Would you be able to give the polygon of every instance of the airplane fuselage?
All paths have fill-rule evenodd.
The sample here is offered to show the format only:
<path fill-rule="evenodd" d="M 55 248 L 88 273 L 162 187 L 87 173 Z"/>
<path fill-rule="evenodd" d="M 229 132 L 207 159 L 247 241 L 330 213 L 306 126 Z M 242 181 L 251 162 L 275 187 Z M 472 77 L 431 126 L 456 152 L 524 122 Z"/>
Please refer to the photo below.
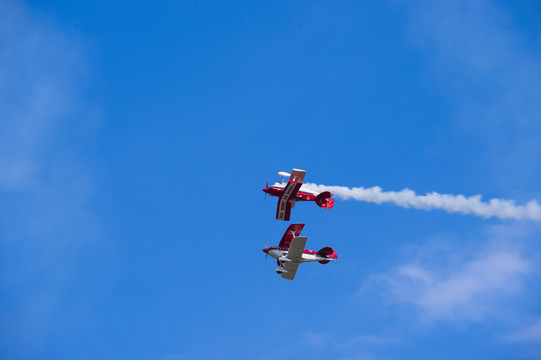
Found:
<path fill-rule="evenodd" d="M 307 187 L 303 184 L 300 188 L 296 195 L 295 200 L 298 201 L 315 201 L 316 198 L 320 193 L 311 189 Z M 285 187 L 286 187 L 287 183 L 280 182 L 276 182 L 276 183 L 269 187 L 263 189 L 263 191 L 272 196 L 280 197 L 284 191 Z"/>
<path fill-rule="evenodd" d="M 323 256 L 317 255 L 317 252 L 315 251 L 304 249 L 302 254 L 302 258 L 294 261 L 299 263 L 308 262 L 322 261 L 331 260 L 335 261 L 337 258 L 332 257 L 328 256 Z M 286 257 L 290 249 L 272 246 L 272 247 L 262 250 L 265 252 L 271 257 L 277 259 L 284 262 L 292 261 L 286 258 Z"/>
<path fill-rule="evenodd" d="M 300 264 L 307 262 L 318 262 L 321 264 L 326 264 L 333 260 L 336 264 L 338 257 L 333 248 L 329 247 L 324 247 L 316 252 L 305 248 L 307 240 L 307 236 L 299 236 L 305 224 L 291 224 L 285 232 L 278 246 L 268 246 L 262 250 L 267 255 L 277 260 L 278 268 L 274 271 L 281 275 L 282 279 L 293 280 Z"/>

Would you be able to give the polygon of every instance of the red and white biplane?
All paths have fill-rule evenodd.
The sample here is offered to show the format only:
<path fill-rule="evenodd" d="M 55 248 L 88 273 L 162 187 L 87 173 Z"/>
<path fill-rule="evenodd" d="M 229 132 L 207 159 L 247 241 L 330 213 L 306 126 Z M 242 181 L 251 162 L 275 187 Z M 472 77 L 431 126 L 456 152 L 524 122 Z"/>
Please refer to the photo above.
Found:
<path fill-rule="evenodd" d="M 329 247 L 325 247 L 316 252 L 304 249 L 308 237 L 303 237 L 299 236 L 305 224 L 291 224 L 286 231 L 278 246 L 268 247 L 262 250 L 267 255 L 277 259 L 277 264 L 280 267 L 274 270 L 284 279 L 293 280 L 299 265 L 305 262 L 312 262 L 317 261 L 322 264 L 326 264 L 333 260 L 335 264 L 338 257 L 333 248 Z"/>
<path fill-rule="evenodd" d="M 331 193 L 327 191 L 319 193 L 302 184 L 306 172 L 305 170 L 293 169 L 291 174 L 282 171 L 278 173 L 282 178 L 282 182 L 277 182 L 269 188 L 268 181 L 266 187 L 262 190 L 269 195 L 279 197 L 276 215 L 276 219 L 281 220 L 289 221 L 291 210 L 297 201 L 315 201 L 317 205 L 328 210 L 334 206 L 334 200 Z M 287 183 L 284 182 L 284 177 L 290 177 Z"/>

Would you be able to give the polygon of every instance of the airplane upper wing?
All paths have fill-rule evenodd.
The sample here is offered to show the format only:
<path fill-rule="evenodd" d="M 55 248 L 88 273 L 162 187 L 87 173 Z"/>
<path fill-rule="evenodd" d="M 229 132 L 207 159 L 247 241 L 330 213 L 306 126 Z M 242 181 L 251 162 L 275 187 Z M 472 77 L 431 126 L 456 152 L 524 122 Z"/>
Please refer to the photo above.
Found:
<path fill-rule="evenodd" d="M 292 261 L 300 261 L 302 258 L 303 250 L 304 250 L 307 239 L 307 237 L 294 237 L 291 242 L 290 245 L 288 253 L 286 257 Z"/>
<path fill-rule="evenodd" d="M 293 280 L 296 274 L 298 267 L 300 263 L 290 262 L 286 262 L 283 267 L 286 272 L 281 273 L 281 277 L 288 280 Z"/>
<path fill-rule="evenodd" d="M 279 247 L 284 248 L 289 248 L 291 243 L 293 239 L 294 238 L 299 236 L 304 226 L 304 224 L 291 224 L 286 231 L 283 236 L 279 244 Z"/>
<path fill-rule="evenodd" d="M 291 209 L 294 204 L 295 198 L 296 195 L 302 185 L 302 182 L 307 171 L 297 169 L 293 169 L 290 175 L 289 180 L 282 194 L 279 198 L 278 202 L 277 207 L 276 219 L 280 220 L 289 221 Z"/>

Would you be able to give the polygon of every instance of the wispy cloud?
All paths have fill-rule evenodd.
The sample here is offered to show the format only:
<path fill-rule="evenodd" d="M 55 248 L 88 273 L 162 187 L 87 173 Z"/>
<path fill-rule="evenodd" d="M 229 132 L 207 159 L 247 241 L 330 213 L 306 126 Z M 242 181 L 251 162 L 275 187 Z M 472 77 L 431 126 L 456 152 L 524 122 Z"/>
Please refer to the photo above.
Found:
<path fill-rule="evenodd" d="M 450 98 L 455 110 L 453 131 L 462 138 L 476 145 L 477 167 L 490 175 L 490 181 L 508 191 L 517 192 L 527 186 L 537 190 L 536 176 L 541 170 L 541 124 L 539 120 L 541 113 L 541 62 L 537 49 L 513 26 L 513 19 L 492 1 L 466 1 L 460 0 L 449 2 L 417 1 L 409 3 L 410 15 L 409 38 L 425 55 L 442 92 Z"/>
<path fill-rule="evenodd" d="M 497 185 L 502 191 L 524 197 L 539 194 L 538 176 L 541 171 L 541 124 L 538 120 L 541 116 L 541 61 L 539 51 L 514 24 L 515 19 L 494 1 L 475 1 L 434 2 L 421 0 L 409 3 L 409 25 L 408 38 L 422 53 L 443 95 L 448 97 L 454 110 L 450 129 L 456 137 L 466 140 L 475 150 L 475 167 L 487 175 L 487 185 Z M 527 280 L 538 277 L 540 268 L 537 259 L 539 232 L 523 223 L 512 226 L 502 226 L 481 237 L 486 246 L 474 252 L 462 251 L 460 245 L 437 262 L 427 257 L 405 262 L 387 274 L 390 288 L 400 292 L 400 284 L 393 283 L 401 278 L 424 296 L 403 296 L 400 301 L 415 306 L 425 318 L 453 320 L 487 319 L 487 313 L 496 316 L 508 311 L 526 314 L 534 309 L 523 309 L 524 305 L 518 300 L 520 296 L 536 297 L 531 291 L 534 285 Z M 523 218 L 538 221 L 538 203 L 533 201 L 522 206 L 505 200 L 498 200 L 491 216 L 510 218 L 521 212 Z M 479 216 L 486 216 L 491 200 L 479 207 L 475 198 L 470 198 Z M 471 248 L 471 239 L 464 239 L 462 247 Z M 503 210 L 503 217 L 495 214 Z M 506 328 L 513 327 L 509 321 Z"/>
<path fill-rule="evenodd" d="M 84 165 L 78 160 L 78 140 L 84 140 L 84 133 L 77 128 L 87 129 L 92 121 L 88 115 L 92 110 L 83 97 L 83 87 L 86 71 L 85 53 L 77 41 L 57 26 L 18 1 L 2 1 L 0 5 L 0 116 L 0 190 L 3 199 L 0 208 L 0 267 L 2 274 L 0 284 L 3 296 L 2 319 L 0 323 L 2 356 L 13 358 L 35 355 L 42 346 L 53 324 L 58 323 L 58 315 L 65 311 L 67 286 L 73 280 L 82 244 L 94 238 L 99 230 L 97 218 L 88 207 L 89 197 L 92 193 L 92 179 Z"/>
<path fill-rule="evenodd" d="M 495 297 L 499 297 L 515 293 L 521 289 L 522 277 L 528 274 L 531 264 L 525 259 L 517 254 L 496 251 L 462 264 L 459 268 L 449 272 L 442 272 L 436 269 L 416 264 L 406 264 L 395 269 L 393 275 L 386 278 L 391 289 L 398 299 L 416 305 L 426 317 L 433 319 L 450 319 L 467 317 L 471 319 L 483 318 L 491 307 L 486 305 Z"/>
<path fill-rule="evenodd" d="M 80 82 L 84 79 L 85 63 L 81 48 L 50 23 L 29 12 L 27 8 L 18 1 L 5 1 L 0 4 L 1 11 L 0 36 L 2 47 L 0 54 L 0 109 L 2 117 L 0 136 L 0 188 L 5 190 L 27 188 L 33 185 L 36 178 L 42 175 L 44 162 L 43 157 L 49 155 L 55 148 L 54 141 L 61 137 L 56 134 L 57 127 L 65 124 L 66 120 L 75 115 L 80 115 Z M 43 154 L 43 149 L 48 149 L 47 153 Z"/>
<path fill-rule="evenodd" d="M 465 165 L 476 169 L 477 177 L 485 176 L 484 183 L 488 187 L 495 185 L 503 192 L 528 199 L 539 194 L 539 174 L 541 170 L 541 97 L 541 63 L 538 50 L 514 27 L 511 17 L 491 1 L 468 1 L 438 2 L 421 0 L 406 3 L 409 10 L 408 41 L 419 50 L 431 75 L 429 80 L 439 87 L 441 95 L 448 100 L 453 112 L 450 123 L 443 123 L 447 118 L 437 119 L 452 141 L 450 149 L 466 144 L 468 149 L 475 149 Z M 539 264 L 539 230 L 531 228 L 527 223 L 516 223 L 511 226 L 499 226 L 477 237 L 469 236 L 445 247 L 426 242 L 417 246 L 418 251 L 409 255 L 387 271 L 371 276 L 362 286 L 358 297 L 369 298 L 375 293 L 377 304 L 393 314 L 392 328 L 401 328 L 393 310 L 405 310 L 407 328 L 414 324 L 435 326 L 439 324 L 463 326 L 472 322 L 479 326 L 486 325 L 498 335 L 509 334 L 508 341 L 539 343 L 541 331 L 538 321 L 523 321 L 532 317 L 539 319 L 538 306 L 527 305 L 539 303 L 538 281 L 541 268 Z M 361 201 L 392 202 L 401 206 L 475 214 L 482 217 L 519 218 L 538 221 L 538 202 L 520 205 L 506 200 L 482 202 L 479 196 L 473 197 L 439 194 L 417 195 L 411 191 L 385 192 L 378 188 L 343 189 L 336 195 L 351 199 L 354 191 Z"/>
<path fill-rule="evenodd" d="M 512 334 L 505 337 L 507 341 L 516 342 L 524 342 L 541 343 L 541 319 L 537 319 L 536 321 L 525 326 L 521 329 Z"/>
<path fill-rule="evenodd" d="M 320 349 L 324 348 L 328 352 L 332 352 L 335 358 L 340 359 L 374 359 L 378 358 L 371 353 L 371 349 L 385 347 L 399 343 L 399 339 L 390 334 L 379 335 L 367 334 L 358 334 L 338 337 L 330 334 L 314 332 L 307 332 L 302 335 L 301 339 L 306 346 L 312 348 Z"/>
<path fill-rule="evenodd" d="M 411 306 L 416 309 L 420 320 L 429 322 L 438 321 L 465 322 L 474 321 L 482 321 L 488 318 L 492 319 L 502 313 L 501 306 L 523 294 L 528 282 L 538 270 L 532 254 L 528 254 L 515 243 L 525 236 L 519 231 L 512 231 L 501 226 L 492 229 L 483 241 L 484 245 L 472 252 L 471 247 L 456 247 L 451 251 L 447 248 L 441 248 L 428 244 L 420 247 L 414 259 L 397 266 L 387 273 L 372 276 L 362 288 L 361 293 L 378 288 L 383 289 L 382 295 L 391 303 Z M 507 309 L 516 310 L 512 306 Z"/>

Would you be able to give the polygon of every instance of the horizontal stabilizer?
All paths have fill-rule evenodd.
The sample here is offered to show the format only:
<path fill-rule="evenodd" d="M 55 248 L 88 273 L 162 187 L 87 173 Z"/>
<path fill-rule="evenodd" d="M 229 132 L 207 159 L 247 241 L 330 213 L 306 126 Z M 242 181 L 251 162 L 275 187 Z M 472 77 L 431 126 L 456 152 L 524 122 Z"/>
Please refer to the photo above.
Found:
<path fill-rule="evenodd" d="M 326 264 L 332 260 L 336 260 L 338 257 L 336 253 L 332 247 L 324 247 L 317 252 L 316 256 L 323 257 L 325 257 L 329 260 L 320 260 L 319 263 L 324 264 Z"/>
<path fill-rule="evenodd" d="M 328 191 L 326 191 L 321 193 L 316 197 L 315 201 L 317 205 L 323 208 L 327 209 L 331 209 L 334 205 L 334 199 L 332 199 L 332 194 Z"/>

